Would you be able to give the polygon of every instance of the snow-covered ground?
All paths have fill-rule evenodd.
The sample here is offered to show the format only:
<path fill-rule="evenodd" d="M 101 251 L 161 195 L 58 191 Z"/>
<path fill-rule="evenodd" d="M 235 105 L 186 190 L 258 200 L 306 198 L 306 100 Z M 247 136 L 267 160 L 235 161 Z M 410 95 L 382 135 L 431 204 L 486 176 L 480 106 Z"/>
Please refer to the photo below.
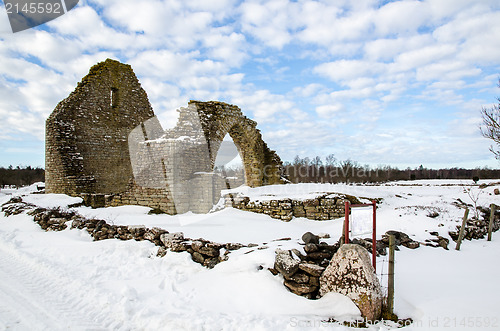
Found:
<path fill-rule="evenodd" d="M 69 229 L 59 232 L 44 232 L 27 214 L 5 217 L 0 213 L 0 329 L 17 330 L 251 330 L 313 330 L 317 329 L 350 330 L 346 326 L 324 322 L 331 317 L 339 319 L 356 316 L 360 313 L 348 298 L 332 293 L 318 300 L 308 300 L 290 293 L 283 285 L 280 276 L 274 276 L 266 269 L 273 266 L 275 248 L 299 248 L 303 232 L 328 233 L 333 237 L 325 241 L 336 242 L 341 234 L 342 220 L 318 221 L 296 218 L 287 223 L 266 216 L 229 208 L 206 215 L 186 214 L 174 216 L 162 215 L 147 215 L 148 208 L 131 206 L 101 209 L 75 208 L 83 216 L 101 218 L 112 224 L 157 226 L 195 238 L 201 237 L 218 242 L 256 243 L 257 247 L 240 249 L 229 254 L 229 260 L 207 269 L 193 262 L 189 254 L 168 252 L 164 258 L 155 257 L 158 248 L 149 242 L 109 240 L 94 242 L 85 230 Z M 401 330 L 500 330 L 500 282 L 498 276 L 500 269 L 500 233 L 495 233 L 491 242 L 485 240 L 465 241 L 457 252 L 450 238 L 450 251 L 439 248 L 423 247 L 413 250 L 402 247 L 396 254 L 396 271 L 395 312 L 401 317 L 411 317 L 415 323 Z M 433 237 L 428 232 L 435 231 L 445 237 L 461 220 L 464 211 L 454 204 L 457 200 L 472 204 L 472 200 L 464 190 L 472 181 L 400 181 L 378 186 L 363 186 L 312 184 L 274 186 L 254 189 L 239 189 L 256 200 L 282 197 L 307 198 L 321 192 L 338 192 L 362 197 L 383 199 L 377 211 L 377 232 L 379 237 L 388 230 L 401 230 L 420 242 Z M 0 204 L 9 200 L 12 195 L 24 195 L 23 200 L 45 207 L 64 206 L 78 202 L 78 198 L 56 195 L 28 194 L 33 188 L 0 191 Z M 473 198 L 478 195 L 478 205 L 500 204 L 500 197 L 493 194 L 496 185 L 482 189 L 471 187 Z M 383 284 L 387 283 L 387 257 L 379 257 L 377 271 Z M 387 330 L 391 328 L 388 324 L 378 324 L 370 330 Z M 432 219 L 428 215 L 435 211 L 440 215 Z M 275 240 L 287 237 L 293 240 Z"/>

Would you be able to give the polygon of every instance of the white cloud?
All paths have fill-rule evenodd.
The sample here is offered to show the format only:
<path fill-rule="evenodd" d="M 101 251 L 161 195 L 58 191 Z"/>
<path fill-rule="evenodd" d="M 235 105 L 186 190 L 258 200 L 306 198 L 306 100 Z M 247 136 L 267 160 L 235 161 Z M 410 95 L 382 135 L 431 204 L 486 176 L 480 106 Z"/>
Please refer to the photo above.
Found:
<path fill-rule="evenodd" d="M 397 57 L 401 53 L 419 49 L 428 45 L 433 42 L 432 37 L 428 34 L 421 34 L 412 36 L 398 37 L 393 39 L 383 38 L 370 40 L 365 43 L 364 50 L 364 54 L 367 59 L 375 61 L 383 61 L 383 62 L 392 60 Z"/>
<path fill-rule="evenodd" d="M 258 0 L 249 0 L 242 3 L 240 7 L 242 31 L 248 33 L 261 41 L 268 46 L 280 49 L 285 45 L 291 41 L 291 35 L 289 30 L 295 23 L 293 16 L 290 17 L 295 5 L 287 0 L 272 0 L 268 1 Z"/>
<path fill-rule="evenodd" d="M 345 80 L 353 80 L 381 73 L 384 69 L 384 65 L 380 63 L 360 60 L 340 60 L 332 62 L 320 64 L 313 69 L 314 73 L 327 77 L 332 80 L 337 82 L 341 82 Z"/>
<path fill-rule="evenodd" d="M 242 33 L 231 32 L 231 29 L 223 28 L 219 28 L 205 38 L 203 41 L 204 46 L 208 49 L 208 53 L 210 57 L 222 61 L 232 67 L 241 65 L 248 56 L 246 52 L 247 48 L 245 44 L 245 37 Z"/>
<path fill-rule="evenodd" d="M 316 113 L 320 116 L 326 118 L 333 116 L 344 109 L 343 105 L 341 104 L 327 104 L 329 105 L 324 105 L 316 107 Z"/>
<path fill-rule="evenodd" d="M 275 114 L 280 113 L 285 113 L 290 111 L 295 107 L 293 101 L 288 100 L 285 96 L 272 94 L 267 90 L 245 91 L 237 91 L 232 91 L 231 102 L 238 105 L 244 112 L 249 111 L 253 114 L 252 118 L 259 122 L 268 122 L 273 120 Z"/>
<path fill-rule="evenodd" d="M 373 19 L 376 31 L 379 36 L 414 34 L 420 26 L 424 25 L 429 20 L 429 12 L 426 7 L 425 3 L 418 1 L 398 1 L 388 3 L 375 12 Z"/>
<path fill-rule="evenodd" d="M 420 81 L 445 80 L 459 80 L 465 77 L 477 76 L 477 75 L 481 74 L 481 69 L 472 66 L 464 62 L 460 61 L 440 61 L 442 62 L 432 63 L 417 69 L 416 75 L 416 79 Z"/>
<path fill-rule="evenodd" d="M 434 63 L 443 59 L 452 57 L 456 54 L 457 50 L 457 46 L 448 44 L 436 44 L 438 45 L 433 45 L 419 48 L 408 52 L 403 52 L 396 57 L 394 63 L 394 67 L 396 67 L 398 71 L 405 71 L 414 70 L 421 67 L 429 64 Z"/>
<path fill-rule="evenodd" d="M 326 88 L 323 85 L 315 83 L 313 83 L 305 86 L 295 87 L 292 92 L 292 95 L 298 96 L 306 98 L 306 97 L 310 97 L 317 94 L 318 93 Z"/>

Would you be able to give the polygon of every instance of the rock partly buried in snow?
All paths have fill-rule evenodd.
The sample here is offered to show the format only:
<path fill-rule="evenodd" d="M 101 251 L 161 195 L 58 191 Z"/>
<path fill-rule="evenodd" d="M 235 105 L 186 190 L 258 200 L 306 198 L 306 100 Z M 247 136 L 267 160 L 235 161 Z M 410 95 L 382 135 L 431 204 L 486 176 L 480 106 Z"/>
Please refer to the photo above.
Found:
<path fill-rule="evenodd" d="M 184 236 L 182 232 L 177 232 L 179 233 L 169 233 L 161 234 L 160 237 L 161 242 L 165 245 L 165 247 L 170 249 L 171 251 L 175 252 L 179 252 L 186 251 L 188 248 L 188 244 L 184 243 Z"/>
<path fill-rule="evenodd" d="M 290 251 L 278 249 L 276 251 L 276 258 L 274 268 L 279 272 L 285 277 L 291 277 L 299 268 L 299 261 L 296 260 L 291 256 Z"/>
<path fill-rule="evenodd" d="M 319 237 L 310 232 L 307 232 L 303 234 L 302 239 L 303 240 L 305 244 L 319 244 Z"/>
<path fill-rule="evenodd" d="M 370 257 L 366 249 L 358 245 L 352 244 L 346 244 L 341 246 L 320 278 L 320 286 L 319 295 L 322 296 L 329 292 L 335 292 L 345 295 L 351 299 L 360 310 L 363 316 L 369 320 L 375 321 L 380 317 L 383 297 L 380 284 L 373 268 L 371 264 Z"/>
<path fill-rule="evenodd" d="M 317 290 L 318 287 L 313 285 L 307 284 L 301 284 L 294 281 L 291 281 L 285 280 L 284 284 L 291 292 L 296 294 L 298 295 L 302 295 L 309 294 Z"/>

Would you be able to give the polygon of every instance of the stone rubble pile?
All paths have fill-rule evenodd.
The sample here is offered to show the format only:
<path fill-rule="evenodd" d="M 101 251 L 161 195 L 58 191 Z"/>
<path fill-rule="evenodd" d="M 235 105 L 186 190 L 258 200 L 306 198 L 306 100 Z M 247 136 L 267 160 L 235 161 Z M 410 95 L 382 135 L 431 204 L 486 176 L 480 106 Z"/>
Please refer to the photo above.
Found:
<path fill-rule="evenodd" d="M 481 208 L 481 219 L 474 218 L 467 220 L 466 225 L 464 231 L 464 239 L 470 240 L 475 239 L 483 239 L 487 236 L 488 232 L 489 224 L 489 220 L 491 211 L 490 208 Z M 500 211 L 496 211 L 492 231 L 495 232 L 500 229 Z M 461 224 L 456 226 L 456 231 L 451 231 L 448 233 L 452 240 L 456 242 L 458 238 L 461 226 Z"/>
<path fill-rule="evenodd" d="M 315 299 L 319 298 L 319 279 L 324 271 L 331 263 L 332 258 L 337 252 L 341 246 L 340 240 L 332 245 L 320 241 L 320 236 L 307 232 L 302 237 L 303 242 L 302 247 L 305 254 L 296 248 L 288 250 L 277 249 L 274 268 L 268 269 L 275 275 L 282 274 L 284 281 L 284 286 L 290 290 L 291 292 L 309 299 Z M 422 245 L 434 247 L 442 247 L 447 249 L 449 240 L 438 235 L 438 233 L 430 232 L 437 238 L 421 243 L 410 238 L 407 234 L 398 231 L 390 230 L 385 233 L 380 240 L 377 240 L 376 246 L 377 256 L 383 255 L 387 255 L 389 244 L 389 235 L 395 236 L 395 249 L 399 250 L 398 246 L 403 246 L 410 249 L 414 249 L 418 248 Z M 350 241 L 350 244 L 354 244 L 364 248 L 370 255 L 372 251 L 372 238 L 367 238 L 363 239 L 359 238 L 355 238 Z M 322 238 L 328 238 L 324 235 L 321 235 Z"/>
<path fill-rule="evenodd" d="M 274 275 L 281 274 L 284 279 L 284 284 L 291 292 L 309 299 L 316 299 L 318 294 L 319 286 L 319 278 L 335 253 L 339 248 L 338 244 L 330 245 L 319 241 L 320 237 L 308 232 L 301 237 L 304 242 L 304 249 L 305 255 L 301 253 L 298 249 L 286 250 L 277 249 L 274 267 L 270 270 Z"/>
<path fill-rule="evenodd" d="M 371 264 L 370 254 L 361 245 L 350 244 L 340 246 L 339 242 L 332 245 L 320 241 L 320 237 L 308 232 L 302 235 L 304 255 L 298 249 L 284 250 L 277 248 L 274 268 L 268 269 L 275 275 L 281 274 L 284 280 L 284 286 L 293 293 L 311 299 L 317 299 L 331 291 L 343 294 L 351 298 L 361 311 L 363 316 L 369 319 L 376 319 L 380 315 L 383 297 L 377 277 Z"/>

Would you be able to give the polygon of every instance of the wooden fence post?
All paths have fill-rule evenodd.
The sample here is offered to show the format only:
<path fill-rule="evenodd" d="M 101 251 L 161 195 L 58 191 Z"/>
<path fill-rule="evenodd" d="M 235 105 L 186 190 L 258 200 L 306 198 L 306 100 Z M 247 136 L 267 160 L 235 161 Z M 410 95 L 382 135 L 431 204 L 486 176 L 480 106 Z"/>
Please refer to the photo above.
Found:
<path fill-rule="evenodd" d="M 394 235 L 389 235 L 389 254 L 388 277 L 388 289 L 387 308 L 390 315 L 394 314 L 393 313 L 394 307 L 394 268 L 395 246 L 395 239 Z"/>
<path fill-rule="evenodd" d="M 496 205 L 495 204 L 491 204 L 490 207 L 491 209 L 490 218 L 488 230 L 488 236 L 487 241 L 491 241 L 492 237 L 493 224 L 495 216 L 496 209 Z"/>
<path fill-rule="evenodd" d="M 461 243 L 463 239 L 464 235 L 465 228 L 468 217 L 469 212 L 469 208 L 467 207 L 464 214 L 462 224 L 460 230 L 459 235 L 456 246 L 455 250 L 460 250 Z"/>

